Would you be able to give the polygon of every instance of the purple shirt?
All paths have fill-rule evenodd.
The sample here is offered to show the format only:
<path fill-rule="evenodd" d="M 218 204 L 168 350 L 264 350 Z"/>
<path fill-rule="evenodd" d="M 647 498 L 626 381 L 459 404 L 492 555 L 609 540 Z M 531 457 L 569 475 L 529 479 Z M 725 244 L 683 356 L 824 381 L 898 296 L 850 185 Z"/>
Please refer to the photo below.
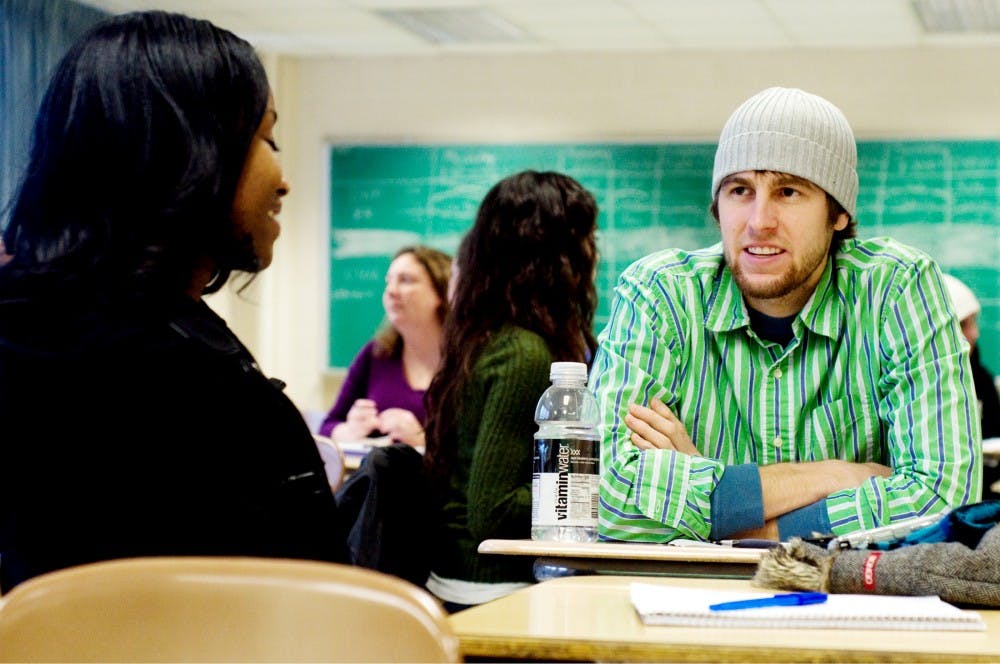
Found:
<path fill-rule="evenodd" d="M 321 435 L 330 436 L 334 427 L 346 420 L 349 410 L 357 399 L 366 398 L 374 401 L 378 410 L 382 411 L 389 408 L 401 408 L 412 412 L 421 425 L 425 423 L 426 413 L 423 400 L 425 390 L 411 388 L 406 379 L 401 357 L 379 358 L 374 355 L 374 341 L 370 341 L 361 350 L 352 362 L 337 399 L 319 429 Z M 373 431 L 371 436 L 379 436 L 381 432 Z"/>

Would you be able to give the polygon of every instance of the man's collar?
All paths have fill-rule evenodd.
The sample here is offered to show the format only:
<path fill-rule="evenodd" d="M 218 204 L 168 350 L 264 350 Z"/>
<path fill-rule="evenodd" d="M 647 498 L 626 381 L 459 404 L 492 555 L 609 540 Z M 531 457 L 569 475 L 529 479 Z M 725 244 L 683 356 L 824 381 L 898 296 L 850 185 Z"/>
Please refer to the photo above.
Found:
<path fill-rule="evenodd" d="M 723 257 L 719 265 L 719 270 L 714 281 L 714 286 L 706 310 L 704 323 L 706 328 L 714 332 L 725 332 L 735 330 L 749 325 L 749 317 L 740 291 L 728 266 Z"/>
<path fill-rule="evenodd" d="M 822 275 L 814 291 L 798 315 L 806 327 L 814 333 L 833 338 L 839 336 L 842 326 L 842 310 L 844 305 L 837 293 L 835 279 L 834 258 L 828 258 Z M 706 311 L 704 323 L 706 328 L 714 332 L 727 332 L 749 326 L 750 320 L 742 295 L 729 268 L 723 260 L 720 266 Z"/>
<path fill-rule="evenodd" d="M 813 332 L 834 339 L 839 337 L 843 324 L 843 311 L 844 303 L 838 292 L 836 282 L 836 255 L 828 258 L 822 275 L 813 293 L 798 316 L 807 328 Z"/>

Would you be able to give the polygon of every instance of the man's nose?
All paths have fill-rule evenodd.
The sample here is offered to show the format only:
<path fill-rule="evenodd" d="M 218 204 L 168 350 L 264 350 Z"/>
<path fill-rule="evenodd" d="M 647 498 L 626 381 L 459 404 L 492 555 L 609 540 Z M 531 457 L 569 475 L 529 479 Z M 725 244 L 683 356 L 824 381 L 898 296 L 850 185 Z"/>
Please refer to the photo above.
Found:
<path fill-rule="evenodd" d="M 759 231 L 773 229 L 777 224 L 777 207 L 772 199 L 766 196 L 757 196 L 754 201 L 749 211 L 748 225 L 754 230 Z"/>

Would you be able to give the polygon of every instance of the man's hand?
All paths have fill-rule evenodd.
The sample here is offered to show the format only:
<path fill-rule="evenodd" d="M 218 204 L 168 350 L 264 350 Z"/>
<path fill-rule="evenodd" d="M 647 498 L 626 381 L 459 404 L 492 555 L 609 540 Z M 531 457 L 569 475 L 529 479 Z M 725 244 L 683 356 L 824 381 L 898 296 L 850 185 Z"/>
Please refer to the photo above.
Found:
<path fill-rule="evenodd" d="M 630 439 L 638 449 L 667 449 L 690 455 L 701 455 L 695 447 L 684 425 L 669 408 L 658 397 L 650 401 L 650 408 L 635 404 L 631 405 L 625 419 L 626 424 L 632 432 Z"/>

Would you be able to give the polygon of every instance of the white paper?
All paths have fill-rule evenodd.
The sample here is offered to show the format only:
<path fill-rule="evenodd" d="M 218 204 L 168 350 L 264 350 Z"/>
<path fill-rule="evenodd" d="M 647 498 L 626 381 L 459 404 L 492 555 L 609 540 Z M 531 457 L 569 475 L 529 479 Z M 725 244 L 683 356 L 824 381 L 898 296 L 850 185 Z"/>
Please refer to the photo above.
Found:
<path fill-rule="evenodd" d="M 389 436 L 381 436 L 383 437 L 367 438 L 355 441 L 348 441 L 338 442 L 337 444 L 343 452 L 355 454 L 366 454 L 375 447 L 390 445 L 392 441 Z"/>
<path fill-rule="evenodd" d="M 718 603 L 768 597 L 787 591 L 734 592 L 637 583 L 631 585 L 631 601 L 645 624 L 697 627 L 811 628 L 934 630 L 985 631 L 985 624 L 978 612 L 959 609 L 935 596 L 914 596 L 829 594 L 826 602 L 812 605 L 763 607 L 712 612 L 708 606 Z"/>

